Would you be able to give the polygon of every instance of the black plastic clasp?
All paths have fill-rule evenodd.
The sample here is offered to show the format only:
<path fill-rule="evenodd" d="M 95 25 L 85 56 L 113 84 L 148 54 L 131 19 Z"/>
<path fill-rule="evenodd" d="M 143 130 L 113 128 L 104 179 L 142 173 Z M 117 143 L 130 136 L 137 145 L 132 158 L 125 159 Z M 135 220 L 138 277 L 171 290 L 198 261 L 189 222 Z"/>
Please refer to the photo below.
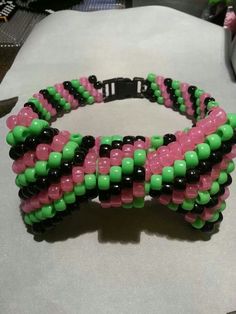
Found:
<path fill-rule="evenodd" d="M 128 98 L 143 98 L 144 96 L 143 94 L 145 86 L 145 79 L 137 77 L 136 77 L 132 79 L 134 80 L 127 78 L 116 78 L 105 80 L 103 82 L 103 98 L 104 102 L 107 102 L 115 100 L 120 100 Z"/>

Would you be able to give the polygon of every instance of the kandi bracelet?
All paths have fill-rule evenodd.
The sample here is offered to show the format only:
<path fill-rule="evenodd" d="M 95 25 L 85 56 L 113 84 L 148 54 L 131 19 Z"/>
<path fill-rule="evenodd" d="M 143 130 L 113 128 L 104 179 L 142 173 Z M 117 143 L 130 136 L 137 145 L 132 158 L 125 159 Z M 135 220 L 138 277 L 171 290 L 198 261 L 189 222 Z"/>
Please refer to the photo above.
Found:
<path fill-rule="evenodd" d="M 7 125 L 10 130 L 7 136 L 7 143 L 11 146 L 9 154 L 13 161 L 12 169 L 16 174 L 16 184 L 19 188 L 22 216 L 29 231 L 33 233 L 41 233 L 51 228 L 78 207 L 79 203 L 98 197 L 103 208 L 117 207 L 130 208 L 139 208 L 144 206 L 145 197 L 150 196 L 169 208 L 183 215 L 184 219 L 196 229 L 207 232 L 214 232 L 214 225 L 222 221 L 223 217 L 222 213 L 226 206 L 225 201 L 229 195 L 228 187 L 232 181 L 230 174 L 235 168 L 233 159 L 236 155 L 236 114 L 227 114 L 210 95 L 199 88 L 174 80 L 149 73 L 147 79 L 139 78 L 130 79 L 124 78 L 116 78 L 101 82 L 93 75 L 63 82 L 39 91 L 31 97 L 17 115 L 11 115 L 7 120 Z M 81 106 L 127 98 L 144 98 L 180 112 L 193 121 L 193 127 L 171 134 L 147 136 L 123 136 L 119 135 L 94 137 L 90 135 L 73 134 L 53 128 L 49 125 L 55 118 Z"/>

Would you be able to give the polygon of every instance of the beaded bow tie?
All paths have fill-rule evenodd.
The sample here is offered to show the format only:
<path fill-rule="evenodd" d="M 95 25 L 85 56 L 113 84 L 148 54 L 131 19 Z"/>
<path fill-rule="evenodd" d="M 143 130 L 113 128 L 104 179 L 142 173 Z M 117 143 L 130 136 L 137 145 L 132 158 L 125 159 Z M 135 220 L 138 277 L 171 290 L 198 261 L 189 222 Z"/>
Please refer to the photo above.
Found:
<path fill-rule="evenodd" d="M 7 125 L 10 130 L 7 136 L 7 143 L 11 146 L 9 154 L 14 161 L 11 169 L 17 174 L 15 183 L 19 188 L 19 194 L 23 219 L 28 229 L 33 233 L 41 233 L 52 227 L 84 201 L 98 197 L 102 207 L 107 208 L 111 207 L 138 208 L 143 207 L 146 195 L 154 198 L 172 210 L 178 212 L 195 228 L 207 232 L 213 232 L 215 224 L 221 222 L 223 218 L 222 213 L 226 206 L 225 201 L 229 194 L 228 186 L 232 181 L 230 174 L 235 168 L 233 159 L 236 155 L 236 114 L 227 114 L 210 95 L 199 88 L 174 80 L 149 73 L 147 79 L 137 78 L 131 79 L 117 78 L 101 82 L 93 75 L 65 82 L 48 87 L 33 95 L 17 115 L 11 115 L 7 120 Z M 129 98 L 144 98 L 180 112 L 193 121 L 193 127 L 178 131 L 174 134 L 156 135 L 149 137 L 139 136 L 123 136 L 119 135 L 94 137 L 90 135 L 72 134 L 67 131 L 60 131 L 50 126 L 50 122 L 64 113 L 83 105 Z"/>

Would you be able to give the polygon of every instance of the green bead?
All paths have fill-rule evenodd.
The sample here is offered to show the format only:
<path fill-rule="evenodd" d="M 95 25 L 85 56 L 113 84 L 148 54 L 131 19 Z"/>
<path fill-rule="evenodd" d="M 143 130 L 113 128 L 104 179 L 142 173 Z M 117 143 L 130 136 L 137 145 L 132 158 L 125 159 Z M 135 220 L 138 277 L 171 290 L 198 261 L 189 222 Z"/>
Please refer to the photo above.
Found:
<path fill-rule="evenodd" d="M 61 98 L 59 102 L 59 103 L 61 107 L 65 106 L 66 102 L 67 101 L 63 98 Z"/>
<path fill-rule="evenodd" d="M 111 182 L 121 182 L 122 174 L 122 172 L 121 167 L 117 166 L 112 166 L 110 169 L 110 178 Z"/>
<path fill-rule="evenodd" d="M 25 215 L 24 218 L 24 222 L 28 225 L 32 225 L 32 223 L 28 215 Z"/>
<path fill-rule="evenodd" d="M 191 199 L 185 199 L 183 203 L 181 205 L 182 208 L 187 211 L 191 211 L 193 209 L 195 201 Z"/>
<path fill-rule="evenodd" d="M 183 98 L 181 97 L 182 95 L 181 90 L 177 89 L 176 89 L 174 93 L 175 93 L 175 95 L 179 98 Z"/>
<path fill-rule="evenodd" d="M 149 182 L 145 182 L 144 185 L 145 191 L 145 195 L 149 195 L 150 189 L 150 183 Z"/>
<path fill-rule="evenodd" d="M 160 105 L 164 104 L 164 98 L 160 96 L 160 97 L 157 98 L 157 100 L 158 104 L 162 104 Z"/>
<path fill-rule="evenodd" d="M 222 171 L 219 176 L 218 181 L 219 184 L 223 184 L 227 181 L 228 177 L 227 172 L 223 171 Z"/>
<path fill-rule="evenodd" d="M 164 182 L 172 182 L 174 179 L 174 171 L 173 167 L 167 167 L 169 166 L 165 167 L 162 170 L 162 178 Z"/>
<path fill-rule="evenodd" d="M 162 176 L 160 175 L 155 175 L 155 174 L 151 176 L 151 178 L 150 187 L 154 190 L 161 190 L 162 186 Z"/>
<path fill-rule="evenodd" d="M 195 151 L 188 151 L 184 154 L 186 163 L 188 169 L 191 168 L 195 168 L 198 164 L 199 162 L 197 154 Z"/>
<path fill-rule="evenodd" d="M 226 141 L 231 139 L 233 135 L 234 134 L 233 129 L 230 125 L 226 124 L 225 124 L 221 126 L 220 126 L 217 131 L 218 135 L 221 137 L 222 141 Z"/>
<path fill-rule="evenodd" d="M 63 109 L 67 112 L 69 112 L 71 110 L 71 106 L 69 102 L 66 102 L 64 106 L 63 105 Z"/>
<path fill-rule="evenodd" d="M 122 141 L 123 140 L 123 136 L 119 135 L 113 135 L 111 138 L 112 141 Z"/>
<path fill-rule="evenodd" d="M 60 166 L 61 165 L 62 155 L 60 152 L 51 152 L 49 155 L 48 164 L 50 168 L 56 168 Z"/>
<path fill-rule="evenodd" d="M 66 204 L 72 204 L 76 202 L 76 196 L 74 192 L 72 191 L 70 192 L 65 192 L 63 198 Z"/>
<path fill-rule="evenodd" d="M 17 176 L 17 180 L 20 186 L 22 187 L 23 186 L 27 186 L 28 184 L 27 179 L 26 181 L 26 177 L 24 173 L 22 173 Z"/>
<path fill-rule="evenodd" d="M 198 107 L 196 110 L 197 115 L 200 115 L 201 113 L 201 109 Z"/>
<path fill-rule="evenodd" d="M 55 201 L 54 201 L 53 205 L 54 203 L 54 207 L 56 211 L 64 211 L 66 208 L 66 204 L 63 198 L 61 198 L 59 199 Z"/>
<path fill-rule="evenodd" d="M 155 82 L 156 80 L 156 75 L 152 73 L 149 73 L 147 77 L 147 80 L 150 82 Z"/>
<path fill-rule="evenodd" d="M 12 131 L 15 141 L 16 142 L 24 142 L 27 136 L 30 134 L 29 129 L 23 126 L 16 126 Z"/>
<path fill-rule="evenodd" d="M 50 95 L 54 96 L 57 92 L 55 88 L 51 86 L 49 87 L 47 87 L 47 91 L 48 91 Z"/>
<path fill-rule="evenodd" d="M 85 194 L 86 193 L 86 189 L 84 184 L 78 184 L 74 186 L 74 191 L 77 196 L 81 196 Z"/>
<path fill-rule="evenodd" d="M 188 127 L 184 128 L 183 132 L 188 133 L 190 129 L 191 128 Z"/>
<path fill-rule="evenodd" d="M 226 203 L 224 200 L 221 204 L 221 207 L 219 209 L 220 212 L 224 211 L 226 207 Z"/>
<path fill-rule="evenodd" d="M 151 83 L 151 88 L 152 90 L 156 90 L 158 87 L 158 85 L 154 82 Z"/>
<path fill-rule="evenodd" d="M 177 101 L 180 105 L 183 104 L 184 104 L 184 98 L 179 96 L 177 100 Z"/>
<path fill-rule="evenodd" d="M 150 147 L 150 148 L 147 149 L 147 154 L 148 154 L 155 151 L 155 149 Z"/>
<path fill-rule="evenodd" d="M 209 191 L 211 195 L 214 195 L 219 192 L 220 188 L 220 186 L 218 182 L 216 181 L 215 180 L 212 184 L 210 191 Z"/>
<path fill-rule="evenodd" d="M 58 101 L 59 100 L 61 99 L 61 95 L 57 92 L 54 96 L 54 99 Z"/>
<path fill-rule="evenodd" d="M 133 173 L 134 169 L 134 160 L 132 158 L 126 157 L 122 159 L 122 171 L 124 174 L 128 174 L 128 175 Z"/>
<path fill-rule="evenodd" d="M 93 96 L 89 96 L 87 100 L 88 104 L 93 104 L 94 102 L 94 97 Z"/>
<path fill-rule="evenodd" d="M 176 80 L 173 80 L 172 83 L 172 88 L 177 89 L 181 88 L 180 87 L 180 81 Z"/>
<path fill-rule="evenodd" d="M 134 152 L 134 164 L 137 166 L 143 166 L 145 164 L 146 158 L 146 151 L 143 149 L 136 149 Z"/>
<path fill-rule="evenodd" d="M 128 209 L 133 208 L 133 203 L 125 203 L 127 204 L 122 204 L 122 206 L 123 208 Z"/>
<path fill-rule="evenodd" d="M 74 157 L 75 150 L 78 146 L 78 144 L 73 141 L 69 141 L 64 147 L 62 152 L 62 156 L 63 160 L 72 160 Z"/>
<path fill-rule="evenodd" d="M 13 135 L 13 132 L 12 131 L 8 133 L 6 137 L 6 142 L 9 143 L 7 144 L 12 146 L 16 145 L 16 141 Z"/>
<path fill-rule="evenodd" d="M 207 108 L 208 112 L 210 110 L 214 107 L 218 107 L 220 105 L 218 103 L 214 101 L 210 101 L 209 103 L 208 101 Z"/>
<path fill-rule="evenodd" d="M 36 181 L 36 177 L 35 175 L 36 173 L 35 168 L 27 168 L 25 171 L 25 176 L 27 181 L 30 182 L 34 182 Z"/>
<path fill-rule="evenodd" d="M 230 114 L 227 114 L 228 120 L 228 124 L 230 124 L 230 125 L 233 129 L 236 128 L 236 114 L 232 113 L 228 113 Z"/>
<path fill-rule="evenodd" d="M 200 99 L 197 99 L 196 101 L 196 105 L 199 106 L 200 106 Z"/>
<path fill-rule="evenodd" d="M 205 221 L 201 220 L 199 217 L 194 221 L 196 222 L 192 223 L 192 226 L 197 229 L 201 229 L 205 224 Z"/>
<path fill-rule="evenodd" d="M 105 144 L 110 145 L 112 144 L 112 140 L 110 136 L 103 136 L 101 139 L 101 144 Z"/>
<path fill-rule="evenodd" d="M 210 154 L 211 154 L 211 150 L 209 145 L 206 143 L 202 143 L 197 145 L 196 150 L 199 160 L 203 160 L 209 158 Z"/>
<path fill-rule="evenodd" d="M 196 89 L 194 94 L 196 98 L 198 98 L 205 92 L 203 90 L 196 88 L 198 89 Z"/>
<path fill-rule="evenodd" d="M 77 89 L 80 85 L 79 81 L 75 79 L 71 80 L 71 83 L 73 87 Z"/>
<path fill-rule="evenodd" d="M 16 176 L 15 181 L 15 183 L 17 187 L 21 187 L 21 184 L 20 184 L 18 176 Z"/>
<path fill-rule="evenodd" d="M 178 204 L 170 203 L 166 206 L 173 211 L 177 211 L 179 206 Z"/>
<path fill-rule="evenodd" d="M 85 185 L 86 189 L 94 189 L 96 186 L 96 175 L 92 174 L 86 174 L 84 177 Z"/>
<path fill-rule="evenodd" d="M 81 93 L 82 93 L 86 90 L 85 89 L 81 84 L 78 88 L 78 92 Z"/>
<path fill-rule="evenodd" d="M 110 179 L 109 175 L 98 175 L 98 188 L 101 190 L 109 190 L 110 186 Z"/>
<path fill-rule="evenodd" d="M 56 213 L 55 208 L 51 205 L 45 205 L 41 208 L 44 219 L 45 218 L 52 218 L 55 214 Z"/>
<path fill-rule="evenodd" d="M 90 93 L 88 91 L 84 91 L 82 94 L 82 96 L 86 99 L 90 97 Z"/>
<path fill-rule="evenodd" d="M 40 160 L 36 162 L 35 165 L 35 171 L 36 175 L 42 176 L 46 176 L 48 173 L 48 169 L 49 169 L 47 161 L 42 161 Z"/>
<path fill-rule="evenodd" d="M 155 135 L 151 137 L 151 146 L 156 149 L 163 145 L 164 142 L 163 137 L 164 136 L 161 136 Z"/>
<path fill-rule="evenodd" d="M 174 173 L 175 177 L 180 177 L 178 176 L 182 177 L 186 175 L 186 168 L 187 168 L 185 160 L 175 160 L 174 165 Z"/>
<path fill-rule="evenodd" d="M 39 220 L 41 221 L 45 219 L 45 216 L 44 218 L 41 208 L 39 211 L 38 209 L 35 213 L 34 211 L 34 216 Z"/>
<path fill-rule="evenodd" d="M 140 197 L 136 197 L 135 199 L 134 197 L 133 203 L 133 207 L 136 208 L 143 208 L 144 206 L 144 198 Z"/>
<path fill-rule="evenodd" d="M 48 121 L 52 120 L 51 119 L 51 115 L 50 112 L 47 112 L 45 116 L 45 120 Z"/>
<path fill-rule="evenodd" d="M 161 95 L 161 91 L 158 89 L 157 88 L 154 92 L 154 94 L 156 97 L 160 97 Z"/>
<path fill-rule="evenodd" d="M 186 106 L 183 104 L 181 104 L 179 108 L 179 109 L 181 113 L 185 113 L 186 111 Z"/>
<path fill-rule="evenodd" d="M 34 213 L 30 213 L 29 215 L 29 219 L 32 221 L 30 222 L 37 223 L 41 221 L 36 217 Z"/>
<path fill-rule="evenodd" d="M 208 191 L 200 191 L 199 193 L 198 191 L 198 196 L 196 200 L 197 203 L 201 205 L 203 205 L 207 204 L 210 200 L 210 195 Z"/>
<path fill-rule="evenodd" d="M 235 164 L 233 160 L 231 160 L 228 165 L 226 171 L 228 173 L 229 173 L 233 172 L 235 168 Z"/>
<path fill-rule="evenodd" d="M 39 135 L 42 131 L 45 128 L 49 126 L 48 122 L 44 120 L 40 119 L 33 119 L 30 126 L 29 127 L 30 132 L 34 135 Z"/>
<path fill-rule="evenodd" d="M 72 141 L 78 144 L 79 145 L 80 145 L 82 141 L 82 137 L 84 137 L 80 134 L 79 133 L 75 134 L 71 134 L 70 137 L 70 141 Z"/>
<path fill-rule="evenodd" d="M 219 135 L 215 134 L 210 134 L 212 135 L 208 135 L 206 138 L 206 143 L 208 143 L 212 151 L 213 150 L 218 150 L 216 149 L 220 148 L 221 144 L 221 137 Z"/>
<path fill-rule="evenodd" d="M 211 218 L 207 220 L 210 222 L 216 222 L 218 220 L 219 216 L 219 212 L 215 212 Z"/>

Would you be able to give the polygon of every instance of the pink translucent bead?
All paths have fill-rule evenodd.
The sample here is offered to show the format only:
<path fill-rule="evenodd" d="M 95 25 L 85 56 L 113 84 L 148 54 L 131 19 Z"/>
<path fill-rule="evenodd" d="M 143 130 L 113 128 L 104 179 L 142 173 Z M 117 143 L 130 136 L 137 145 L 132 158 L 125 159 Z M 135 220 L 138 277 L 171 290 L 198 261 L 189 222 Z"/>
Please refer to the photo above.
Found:
<path fill-rule="evenodd" d="M 64 88 L 63 84 L 59 83 L 55 84 L 54 86 L 59 93 L 64 89 Z"/>
<path fill-rule="evenodd" d="M 30 200 L 31 207 L 34 209 L 39 209 L 41 206 L 41 204 L 39 200 L 38 196 L 33 196 Z"/>
<path fill-rule="evenodd" d="M 101 136 L 97 137 L 96 137 L 95 141 L 95 145 L 97 149 L 98 152 L 99 150 L 101 140 Z"/>
<path fill-rule="evenodd" d="M 212 183 L 212 179 L 210 175 L 202 175 L 200 179 L 199 188 L 199 190 L 204 191 L 206 191 L 211 188 Z"/>
<path fill-rule="evenodd" d="M 166 154 L 170 152 L 168 147 L 166 146 L 162 146 L 158 148 L 157 151 L 158 155 L 160 156 L 162 154 Z"/>
<path fill-rule="evenodd" d="M 220 173 L 220 168 L 215 166 L 212 168 L 211 175 L 212 180 L 215 180 L 219 177 Z"/>
<path fill-rule="evenodd" d="M 46 144 L 39 144 L 36 149 L 36 155 L 37 159 L 46 161 L 47 160 L 48 160 L 50 152 L 51 152 L 51 148 L 50 145 Z"/>
<path fill-rule="evenodd" d="M 219 200 L 218 204 L 215 206 L 211 208 L 212 212 L 214 212 L 218 210 L 221 206 L 222 204 L 221 200 Z"/>
<path fill-rule="evenodd" d="M 121 195 L 121 199 L 124 204 L 128 204 L 132 202 L 133 202 L 133 192 L 131 188 L 130 189 L 126 188 L 122 189 Z"/>
<path fill-rule="evenodd" d="M 173 154 L 169 153 L 164 153 L 166 154 L 161 154 L 159 157 L 159 159 L 161 163 L 161 164 L 163 167 L 167 166 L 171 166 L 173 164 L 175 156 L 174 158 Z"/>
<path fill-rule="evenodd" d="M 103 201 L 100 203 L 102 208 L 111 208 L 111 204 L 110 201 Z"/>
<path fill-rule="evenodd" d="M 123 153 L 124 157 L 133 157 L 134 147 L 133 145 L 129 144 L 124 144 L 122 148 Z"/>
<path fill-rule="evenodd" d="M 184 200 L 184 192 L 180 191 L 174 190 L 172 195 L 172 199 L 173 203 L 178 204 L 182 204 Z"/>
<path fill-rule="evenodd" d="M 154 160 L 150 160 L 149 165 L 150 169 L 152 174 L 160 174 L 162 171 L 163 166 L 162 165 L 159 159 L 152 159 Z"/>
<path fill-rule="evenodd" d="M 101 103 L 103 100 L 103 95 L 102 94 L 98 94 L 95 98 L 95 100 L 97 103 Z"/>
<path fill-rule="evenodd" d="M 178 160 L 183 158 L 182 148 L 180 144 L 176 141 L 177 142 L 171 142 L 168 146 L 170 153 L 175 160 Z"/>
<path fill-rule="evenodd" d="M 67 100 L 69 95 L 69 91 L 65 89 L 61 92 L 62 97 L 66 99 Z"/>
<path fill-rule="evenodd" d="M 18 123 L 17 119 L 17 115 L 12 115 L 8 117 L 6 121 L 6 124 L 9 129 L 13 129 Z"/>
<path fill-rule="evenodd" d="M 166 100 L 170 99 L 170 97 L 168 93 L 166 92 L 168 91 L 163 90 L 162 95 L 162 97 Z"/>
<path fill-rule="evenodd" d="M 34 152 L 33 151 L 29 151 L 25 153 L 23 157 L 23 161 L 26 166 L 29 167 L 33 167 L 35 165 L 35 161 L 36 157 Z"/>
<path fill-rule="evenodd" d="M 25 164 L 24 163 L 23 159 L 22 157 L 14 161 L 12 165 L 12 169 L 14 173 L 19 174 L 23 172 L 26 168 Z"/>
<path fill-rule="evenodd" d="M 150 181 L 151 177 L 151 172 L 150 168 L 149 163 L 146 162 L 145 169 L 145 181 Z"/>
<path fill-rule="evenodd" d="M 134 142 L 134 148 L 137 149 L 145 149 L 145 142 L 141 140 L 138 140 Z"/>
<path fill-rule="evenodd" d="M 111 207 L 116 207 L 114 208 L 118 207 L 121 207 L 122 204 L 120 195 L 112 195 L 111 198 Z"/>
<path fill-rule="evenodd" d="M 145 148 L 146 150 L 150 148 L 151 144 L 151 142 L 150 137 L 145 137 Z"/>
<path fill-rule="evenodd" d="M 195 147 L 195 146 L 193 142 L 189 136 L 185 136 L 187 137 L 181 137 L 183 138 L 179 141 L 182 149 L 182 153 L 184 153 L 188 151 L 192 151 Z"/>
<path fill-rule="evenodd" d="M 110 170 L 110 159 L 106 157 L 101 157 L 103 158 L 99 158 L 98 161 L 98 172 L 101 174 L 108 174 Z"/>
<path fill-rule="evenodd" d="M 186 213 L 184 217 L 186 221 L 190 223 L 194 223 L 197 217 L 197 215 L 192 213 Z"/>
<path fill-rule="evenodd" d="M 201 120 L 197 122 L 197 126 L 201 128 L 204 134 L 207 135 L 211 134 L 215 132 L 217 128 L 217 126 L 215 122 L 211 117 L 208 117 L 203 120 Z"/>
<path fill-rule="evenodd" d="M 170 99 L 166 99 L 164 103 L 165 107 L 169 108 L 172 107 L 172 101 Z"/>
<path fill-rule="evenodd" d="M 89 152 L 86 156 L 87 159 L 91 160 L 96 161 L 97 157 L 97 155 L 94 149 L 92 147 L 89 151 Z"/>
<path fill-rule="evenodd" d="M 91 92 L 93 88 L 92 84 L 89 82 L 87 82 L 85 86 L 86 89 L 91 93 Z"/>
<path fill-rule="evenodd" d="M 24 107 L 26 108 L 22 108 L 18 114 L 18 123 L 23 126 L 30 126 L 32 120 L 38 117 L 38 115 L 32 111 L 32 109 L 28 107 Z"/>
<path fill-rule="evenodd" d="M 183 137 L 181 136 L 186 136 L 186 133 L 182 131 L 177 131 L 176 133 L 175 131 L 176 140 L 178 141 Z M 168 145 L 169 148 L 169 145 L 172 143 L 169 144 Z M 171 142 L 173 143 L 175 142 Z"/>
<path fill-rule="evenodd" d="M 54 136 L 53 140 L 51 144 L 51 148 L 53 151 L 60 152 L 62 151 L 64 146 L 67 142 L 67 141 L 64 136 L 59 133 L 58 135 Z"/>
<path fill-rule="evenodd" d="M 69 141 L 70 137 L 70 135 L 71 135 L 69 131 L 65 130 L 62 131 L 58 134 L 62 136 L 65 138 L 66 142 Z"/>
<path fill-rule="evenodd" d="M 74 99 L 72 95 L 69 95 L 67 99 L 70 104 L 71 104 Z"/>
<path fill-rule="evenodd" d="M 187 91 L 183 91 L 182 93 L 182 97 L 185 99 L 185 103 L 188 108 L 189 106 L 189 95 Z"/>
<path fill-rule="evenodd" d="M 73 167 L 72 172 L 72 178 L 74 183 L 82 183 L 84 180 L 84 171 L 83 167 Z"/>
<path fill-rule="evenodd" d="M 57 115 L 56 109 L 54 108 L 52 108 L 51 113 L 52 117 L 53 117 Z"/>
<path fill-rule="evenodd" d="M 223 158 L 223 159 L 220 164 L 221 165 L 219 165 L 221 170 L 225 170 L 227 167 L 229 162 L 227 158 Z"/>
<path fill-rule="evenodd" d="M 85 173 L 90 174 L 94 173 L 96 170 L 96 160 L 90 159 L 86 157 L 84 163 L 84 169 Z"/>
<path fill-rule="evenodd" d="M 112 149 L 110 153 L 110 162 L 112 166 L 117 166 L 121 165 L 122 161 L 123 153 L 120 149 Z"/>
<path fill-rule="evenodd" d="M 60 182 L 61 190 L 64 192 L 69 192 L 73 190 L 73 184 L 72 177 L 70 176 L 62 176 Z"/>
<path fill-rule="evenodd" d="M 200 102 L 202 105 L 203 103 L 205 107 L 205 105 L 204 102 L 206 98 L 211 97 L 210 94 L 206 93 L 205 93 L 201 95 L 200 98 Z"/>
<path fill-rule="evenodd" d="M 86 77 L 81 77 L 79 80 L 82 85 L 86 85 L 88 82 L 88 78 Z"/>
<path fill-rule="evenodd" d="M 185 197 L 191 199 L 196 198 L 198 194 L 198 184 L 187 184 L 185 192 Z"/>
<path fill-rule="evenodd" d="M 209 209 L 205 208 L 203 212 L 200 216 L 201 219 L 205 221 L 211 219 L 213 214 L 212 215 L 212 211 Z"/>
<path fill-rule="evenodd" d="M 171 195 L 161 195 L 158 199 L 159 203 L 163 204 L 164 205 L 168 205 L 170 203 L 171 199 Z"/>
<path fill-rule="evenodd" d="M 204 142 L 204 134 L 200 128 L 198 127 L 192 127 L 194 128 L 190 129 L 189 134 L 188 132 L 189 136 L 194 143 L 195 144 L 199 144 L 203 142 Z"/>
<path fill-rule="evenodd" d="M 147 159 L 149 160 L 152 160 L 158 158 L 159 154 L 158 155 L 157 151 L 151 151 L 153 152 L 149 152 L 147 155 Z"/>
<path fill-rule="evenodd" d="M 230 153 L 226 155 L 228 157 L 226 158 L 232 159 L 236 157 L 236 145 L 234 145 L 233 144 L 232 149 Z"/>
<path fill-rule="evenodd" d="M 221 126 L 221 125 L 226 123 L 227 121 L 227 115 L 223 109 L 219 107 L 213 107 L 210 113 L 211 120 L 212 118 L 214 122 L 214 123 L 216 126 L 217 127 Z"/>
<path fill-rule="evenodd" d="M 181 86 L 180 87 L 182 92 L 186 92 L 188 90 L 189 84 L 185 83 L 181 83 Z"/>
<path fill-rule="evenodd" d="M 48 195 L 52 200 L 56 200 L 60 198 L 62 195 L 61 187 L 60 184 L 52 184 L 48 189 Z"/>
<path fill-rule="evenodd" d="M 223 201 L 227 199 L 229 197 L 230 193 L 229 189 L 227 187 L 225 188 L 225 192 L 221 197 L 220 195 L 220 200 Z"/>
<path fill-rule="evenodd" d="M 79 105 L 78 101 L 75 99 L 73 99 L 71 103 L 71 107 L 74 109 L 76 109 Z"/>
<path fill-rule="evenodd" d="M 98 95 L 97 91 L 93 89 L 91 92 L 91 94 L 94 98 L 95 97 Z"/>
<path fill-rule="evenodd" d="M 28 213 L 31 211 L 31 206 L 30 201 L 26 200 L 28 201 L 24 201 L 21 205 L 21 208 L 23 212 Z"/>
<path fill-rule="evenodd" d="M 40 203 L 44 204 L 48 204 L 52 202 L 51 201 L 48 195 L 48 191 L 41 191 L 38 195 L 38 196 Z"/>
<path fill-rule="evenodd" d="M 164 77 L 162 76 L 157 76 L 156 79 L 156 83 L 159 85 L 163 84 L 164 81 Z"/>
<path fill-rule="evenodd" d="M 145 195 L 144 183 L 138 182 L 134 182 L 133 185 L 133 193 L 134 197 L 144 197 Z"/>

